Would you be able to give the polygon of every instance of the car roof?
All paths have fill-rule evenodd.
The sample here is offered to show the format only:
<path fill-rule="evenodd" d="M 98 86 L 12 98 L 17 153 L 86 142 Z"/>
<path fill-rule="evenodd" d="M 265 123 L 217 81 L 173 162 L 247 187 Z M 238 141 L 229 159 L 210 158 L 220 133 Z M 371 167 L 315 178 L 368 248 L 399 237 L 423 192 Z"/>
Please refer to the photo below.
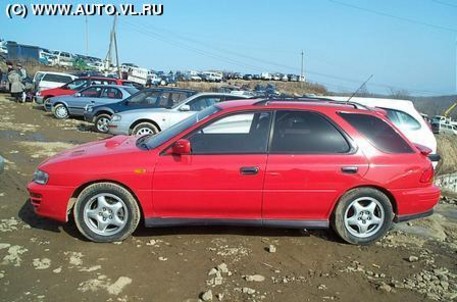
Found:
<path fill-rule="evenodd" d="M 116 85 L 110 84 L 106 85 L 102 84 L 95 84 L 97 85 L 92 85 L 86 88 L 94 87 L 111 88 L 109 87 L 115 88 L 132 89 L 132 88 L 137 89 L 131 86 Z"/>
<path fill-rule="evenodd" d="M 159 88 L 156 87 L 152 88 L 148 88 L 141 90 L 144 91 L 168 91 L 185 92 L 190 92 L 194 93 L 199 92 L 196 90 L 183 88 L 167 87 L 161 87 Z"/>
<path fill-rule="evenodd" d="M 309 109 L 320 110 L 324 108 L 327 108 L 331 110 L 340 110 L 356 112 L 379 112 L 365 106 L 352 102 L 344 103 L 325 99 L 307 98 L 294 98 L 256 99 L 245 99 L 241 98 L 240 100 L 236 100 L 218 103 L 217 106 L 222 109 L 234 109 L 240 107 L 247 107 L 251 108 L 254 106 L 278 109 Z"/>
<path fill-rule="evenodd" d="M 39 73 L 44 74 L 50 74 L 57 75 L 70 76 L 76 78 L 78 77 L 76 76 L 71 74 L 58 72 L 46 71 L 38 71 Z"/>
<path fill-rule="evenodd" d="M 362 104 L 366 106 L 377 107 L 386 107 L 392 109 L 409 109 L 411 110 L 414 106 L 411 100 L 397 99 L 377 98 L 371 97 L 354 97 L 350 100 Z M 345 96 L 323 96 L 326 98 L 342 102 L 346 101 L 349 97 Z"/>

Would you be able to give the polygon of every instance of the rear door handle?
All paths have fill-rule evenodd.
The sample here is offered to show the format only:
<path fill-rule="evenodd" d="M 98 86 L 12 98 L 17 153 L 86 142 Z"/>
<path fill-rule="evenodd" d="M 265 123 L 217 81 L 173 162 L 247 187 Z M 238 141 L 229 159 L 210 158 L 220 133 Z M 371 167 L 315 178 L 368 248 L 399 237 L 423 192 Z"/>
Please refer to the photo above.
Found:
<path fill-rule="evenodd" d="M 354 166 L 344 166 L 346 167 L 341 167 L 341 171 L 344 173 L 349 174 L 356 174 L 358 171 L 358 167 Z"/>
<path fill-rule="evenodd" d="M 243 175 L 255 175 L 259 172 L 259 168 L 257 167 L 241 167 L 240 169 L 240 173 Z"/>

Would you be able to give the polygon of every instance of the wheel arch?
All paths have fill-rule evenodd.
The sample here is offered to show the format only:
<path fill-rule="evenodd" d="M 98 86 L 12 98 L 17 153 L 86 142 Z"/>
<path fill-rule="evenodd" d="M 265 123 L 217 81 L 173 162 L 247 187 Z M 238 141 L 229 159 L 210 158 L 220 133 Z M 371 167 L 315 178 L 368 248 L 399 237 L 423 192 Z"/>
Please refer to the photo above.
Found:
<path fill-rule="evenodd" d="M 337 204 L 340 202 L 341 198 L 349 192 L 355 189 L 366 188 L 370 188 L 375 189 L 385 194 L 388 198 L 392 206 L 394 216 L 398 215 L 398 211 L 397 202 L 394 196 L 391 192 L 384 188 L 376 185 L 359 185 L 361 186 L 356 186 L 349 189 L 343 192 L 338 197 L 334 203 L 331 209 L 329 216 L 330 218 L 334 215 Z"/>
<path fill-rule="evenodd" d="M 159 131 L 159 132 L 162 131 L 160 126 L 154 120 L 150 119 L 147 119 L 143 118 L 138 120 L 137 119 L 134 123 L 133 122 L 129 128 L 130 133 L 138 124 L 145 122 L 153 124 Z"/>
<path fill-rule="evenodd" d="M 94 114 L 94 118 L 96 118 L 103 114 L 106 114 L 112 116 L 113 114 L 113 113 L 105 109 L 101 109 L 103 110 L 98 111 Z"/>
<path fill-rule="evenodd" d="M 138 199 L 137 195 L 130 187 L 119 181 L 110 179 L 99 179 L 82 184 L 74 190 L 68 202 L 67 209 L 67 219 L 68 221 L 68 216 L 76 203 L 78 197 L 84 189 L 85 189 L 91 185 L 99 183 L 111 183 L 120 186 L 125 189 L 130 193 L 131 193 L 137 204 L 140 211 L 140 219 L 144 219 L 144 212 L 141 204 Z"/>

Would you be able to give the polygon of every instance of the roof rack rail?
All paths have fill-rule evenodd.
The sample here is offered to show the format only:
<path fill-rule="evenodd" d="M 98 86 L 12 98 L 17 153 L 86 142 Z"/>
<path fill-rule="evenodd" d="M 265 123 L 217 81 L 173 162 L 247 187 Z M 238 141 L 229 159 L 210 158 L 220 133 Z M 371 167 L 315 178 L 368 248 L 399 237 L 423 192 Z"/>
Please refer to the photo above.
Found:
<path fill-rule="evenodd" d="M 272 98 L 267 98 L 263 99 L 253 104 L 256 105 L 265 105 L 265 106 L 272 102 L 325 102 L 335 104 L 345 104 L 353 106 L 356 109 L 363 109 L 373 111 L 371 110 L 374 110 L 369 107 L 356 102 L 350 101 L 338 101 L 327 98 L 319 97 L 284 97 L 286 98 L 270 97 Z"/>

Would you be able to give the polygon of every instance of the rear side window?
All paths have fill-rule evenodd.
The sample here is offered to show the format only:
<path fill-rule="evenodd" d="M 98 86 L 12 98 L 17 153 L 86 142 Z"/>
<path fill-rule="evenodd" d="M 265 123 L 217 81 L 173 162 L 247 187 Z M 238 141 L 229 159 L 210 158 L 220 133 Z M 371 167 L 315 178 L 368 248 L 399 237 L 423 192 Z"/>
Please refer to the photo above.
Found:
<path fill-rule="evenodd" d="M 61 83 L 67 83 L 73 80 L 72 79 L 72 78 L 68 76 L 52 74 L 47 74 L 43 77 L 42 81 L 54 82 Z"/>
<path fill-rule="evenodd" d="M 360 133 L 367 138 L 370 143 L 380 150 L 387 153 L 414 153 L 414 152 L 403 138 L 389 125 L 378 117 L 364 114 L 348 113 L 340 113 L 340 115 Z"/>
<path fill-rule="evenodd" d="M 341 153 L 346 153 L 351 150 L 351 146 L 340 131 L 326 118 L 319 114 L 314 112 L 302 111 L 277 111 L 274 124 L 274 133 L 271 148 L 271 153 L 293 153 L 318 154 Z"/>

